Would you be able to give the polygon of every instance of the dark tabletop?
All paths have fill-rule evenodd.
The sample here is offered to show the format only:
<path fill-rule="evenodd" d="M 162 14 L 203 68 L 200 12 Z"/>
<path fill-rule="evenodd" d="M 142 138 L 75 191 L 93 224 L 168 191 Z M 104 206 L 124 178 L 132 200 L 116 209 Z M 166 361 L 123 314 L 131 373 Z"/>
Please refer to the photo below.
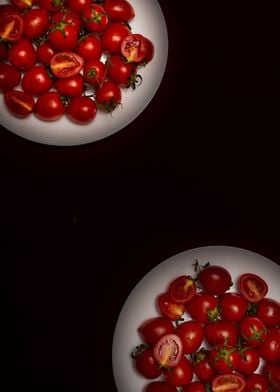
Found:
<path fill-rule="evenodd" d="M 175 254 L 194 247 L 215 244 L 237 246 L 255 251 L 279 263 L 280 258 L 279 225 L 279 99 L 279 61 L 276 55 L 276 27 L 273 9 L 258 9 L 256 4 L 246 7 L 215 4 L 202 5 L 195 2 L 159 0 L 167 22 L 170 43 L 167 68 L 161 86 L 149 106 L 133 123 L 109 138 L 83 146 L 57 147 L 42 145 L 25 140 L 1 128 L 0 136 L 1 210 L 1 286 L 4 305 L 1 317 L 4 330 L 5 374 L 13 391 L 16 385 L 36 390 L 115 391 L 111 365 L 111 349 L 114 327 L 123 304 L 135 284 L 154 266 Z"/>

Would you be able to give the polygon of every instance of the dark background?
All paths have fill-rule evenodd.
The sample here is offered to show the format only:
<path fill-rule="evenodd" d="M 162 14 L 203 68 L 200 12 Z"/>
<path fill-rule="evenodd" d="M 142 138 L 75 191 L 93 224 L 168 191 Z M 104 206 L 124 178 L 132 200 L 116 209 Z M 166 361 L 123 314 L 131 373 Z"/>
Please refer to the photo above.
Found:
<path fill-rule="evenodd" d="M 104 140 L 83 146 L 69 147 L 56 147 L 41 145 L 22 139 L 2 128 L 0 133 L 1 213 L 1 296 L 3 301 L 1 316 L 3 327 L 1 348 L 5 366 L 2 372 L 12 391 L 17 386 L 36 390 L 115 391 L 111 365 L 111 347 L 114 328 L 123 303 L 136 283 L 154 266 L 176 253 L 198 246 L 216 244 L 237 246 L 253 250 L 279 262 L 280 258 L 279 229 L 279 141 L 279 62 L 277 54 L 276 13 L 268 4 L 260 8 L 253 3 L 227 5 L 216 2 L 179 1 L 160 0 L 168 28 L 170 45 L 168 64 L 162 84 L 152 102 L 134 122 L 116 134 Z"/>

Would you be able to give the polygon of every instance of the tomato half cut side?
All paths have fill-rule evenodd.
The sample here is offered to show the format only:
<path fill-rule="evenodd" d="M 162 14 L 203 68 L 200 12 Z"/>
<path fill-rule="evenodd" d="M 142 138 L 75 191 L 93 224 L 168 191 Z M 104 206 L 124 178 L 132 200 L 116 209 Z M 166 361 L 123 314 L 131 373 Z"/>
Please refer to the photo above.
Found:
<path fill-rule="evenodd" d="M 169 289 L 169 293 L 172 299 L 177 303 L 185 303 L 189 301 L 195 296 L 196 292 L 196 286 L 194 280 L 189 276 L 180 276 L 177 278 L 170 284 Z"/>
<path fill-rule="evenodd" d="M 248 301 L 252 303 L 256 303 L 258 302 L 265 297 L 268 291 L 268 286 L 266 282 L 259 276 L 251 273 L 244 273 L 246 274 L 242 274 L 239 278 L 238 285 L 239 289 L 242 294 Z"/>
<path fill-rule="evenodd" d="M 68 78 L 76 75 L 82 70 L 84 63 L 84 61 L 82 57 L 73 52 L 59 52 L 54 55 L 51 60 L 50 63 L 51 70 L 54 75 L 55 76 L 59 78 Z"/>
<path fill-rule="evenodd" d="M 163 367 L 172 368 L 176 366 L 179 362 L 182 357 L 183 353 L 183 346 L 181 340 L 178 335 L 174 334 L 169 334 L 163 336 L 156 344 L 154 348 L 153 353 L 155 360 Z"/>
<path fill-rule="evenodd" d="M 154 48 L 152 42 L 142 35 L 140 34 L 131 34 L 124 38 L 121 45 L 121 52 L 122 54 L 128 62 L 132 62 L 140 64 L 149 62 L 153 58 L 154 52 Z"/>
<path fill-rule="evenodd" d="M 5 93 L 4 96 L 5 103 L 9 110 L 13 114 L 19 117 L 25 117 L 32 113 L 35 105 L 35 102 L 32 96 L 25 93 L 21 91 L 13 90 L 12 90 Z"/>
<path fill-rule="evenodd" d="M 212 388 L 213 392 L 241 392 L 245 390 L 246 386 L 246 382 L 244 378 L 237 374 L 233 374 L 231 373 L 229 374 L 223 374 L 216 376 L 212 382 Z"/>
<path fill-rule="evenodd" d="M 21 38 L 23 30 L 23 20 L 20 15 L 16 14 L 9 14 L 11 15 L 7 15 L 1 19 L 0 30 L 0 41 L 4 41 L 9 43 L 13 43 L 17 42 Z"/>

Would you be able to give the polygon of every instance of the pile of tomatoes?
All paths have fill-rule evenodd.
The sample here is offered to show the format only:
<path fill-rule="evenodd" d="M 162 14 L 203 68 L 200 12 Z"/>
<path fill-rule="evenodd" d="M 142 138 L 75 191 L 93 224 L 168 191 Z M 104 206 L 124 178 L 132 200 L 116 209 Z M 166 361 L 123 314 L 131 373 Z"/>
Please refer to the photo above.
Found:
<path fill-rule="evenodd" d="M 250 273 L 240 275 L 236 284 L 237 291 L 230 289 L 233 283 L 230 272 L 223 267 L 209 264 L 201 267 L 196 261 L 194 265 L 197 274 L 195 278 L 186 275 L 178 277 L 171 282 L 166 292 L 158 295 L 156 302 L 160 315 L 145 321 L 137 329 L 143 343 L 132 351 L 133 364 L 137 372 L 151 381 L 145 387 L 145 392 L 203 392 L 209 391 L 218 392 L 280 392 L 280 303 L 274 299 L 266 297 L 268 290 L 268 285 L 260 276 Z"/>
<path fill-rule="evenodd" d="M 0 92 L 4 92 L 4 101 L 9 111 L 15 116 L 25 117 L 33 113 L 41 120 L 52 121 L 59 119 L 64 113 L 73 121 L 80 124 L 86 124 L 94 119 L 98 108 L 111 113 L 122 101 L 122 88 L 135 87 L 142 79 L 138 72 L 139 67 L 144 66 L 153 59 L 154 51 L 153 43 L 146 37 L 132 32 L 128 22 L 135 17 L 134 8 L 128 0 L 10 0 L 10 3 L 0 5 Z"/>

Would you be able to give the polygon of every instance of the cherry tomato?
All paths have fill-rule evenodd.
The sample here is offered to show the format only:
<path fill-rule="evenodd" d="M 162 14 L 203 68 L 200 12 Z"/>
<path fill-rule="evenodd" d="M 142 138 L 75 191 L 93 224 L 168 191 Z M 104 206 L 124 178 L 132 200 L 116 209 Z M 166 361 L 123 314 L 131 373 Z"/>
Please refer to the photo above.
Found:
<path fill-rule="evenodd" d="M 4 97 L 5 103 L 11 113 L 19 117 L 24 117 L 28 116 L 32 112 L 35 105 L 35 102 L 32 96 L 28 95 L 21 91 L 14 90 L 10 90 L 4 94 Z"/>
<path fill-rule="evenodd" d="M 100 38 L 99 38 L 93 34 L 89 34 L 79 39 L 78 43 L 75 49 L 76 52 L 86 61 L 93 59 L 98 60 L 101 58 L 102 52 L 102 46 Z"/>
<path fill-rule="evenodd" d="M 207 292 L 198 292 L 191 301 L 185 304 L 185 308 L 192 318 L 202 323 L 207 323 L 216 319 L 217 319 L 219 313 L 218 304 L 218 299 L 213 295 Z"/>
<path fill-rule="evenodd" d="M 85 7 L 90 5 L 91 4 L 91 0 L 67 0 L 66 3 L 70 10 L 80 15 Z"/>
<path fill-rule="evenodd" d="M 139 334 L 143 341 L 148 344 L 153 345 L 162 337 L 168 334 L 172 334 L 176 331 L 175 330 L 173 323 L 168 319 L 163 317 L 157 317 L 147 320 L 139 326 L 138 331 Z"/>
<path fill-rule="evenodd" d="M 133 62 L 139 64 L 146 64 L 151 61 L 154 55 L 154 47 L 152 42 L 147 38 L 140 34 L 131 34 L 125 37 L 122 41 L 121 46 L 121 53 L 125 58 L 129 62 Z"/>
<path fill-rule="evenodd" d="M 43 66 L 34 66 L 29 70 L 25 73 L 22 79 L 22 87 L 25 93 L 32 95 L 40 95 L 46 92 L 52 87 L 53 83 L 45 67 Z"/>
<path fill-rule="evenodd" d="M 61 100 L 59 93 L 55 92 L 47 92 L 40 96 L 39 97 L 35 105 L 34 112 L 38 117 L 39 118 L 44 121 L 55 121 L 59 119 L 64 113 L 65 112 L 65 108 Z"/>
<path fill-rule="evenodd" d="M 35 50 L 30 42 L 30 41 L 25 38 L 21 38 L 18 42 L 11 46 L 8 52 L 8 56 L 9 60 L 11 63 L 17 70 L 22 71 L 26 71 L 33 67 L 35 64 L 37 60 L 37 55 Z"/>
<path fill-rule="evenodd" d="M 200 323 L 196 321 L 192 320 L 190 320 L 181 324 L 177 327 L 176 332 L 181 339 L 183 346 L 183 353 L 186 354 L 190 354 L 196 351 L 200 346 L 203 340 L 204 336 L 203 329 Z"/>
<path fill-rule="evenodd" d="M 196 286 L 194 280 L 189 276 L 179 276 L 179 277 L 172 281 L 170 285 L 168 290 L 171 297 L 175 302 L 180 303 L 185 303 L 189 301 L 195 296 L 196 292 Z M 127 64 L 130 65 L 132 64 Z M 135 75 L 135 70 L 134 73 Z"/>
<path fill-rule="evenodd" d="M 23 20 L 21 16 L 17 14 L 10 14 L 1 18 L 0 29 L 0 40 L 9 43 L 14 43 L 19 41 L 22 35 L 23 29 Z"/>
<path fill-rule="evenodd" d="M 35 1 L 31 0 L 10 0 L 12 4 L 21 10 L 25 10 L 29 8 L 31 8 Z"/>
<path fill-rule="evenodd" d="M 236 370 L 243 375 L 247 375 L 252 373 L 257 369 L 259 365 L 260 359 L 258 352 L 255 348 L 248 346 L 244 346 L 246 347 L 242 347 L 239 351 L 240 355 L 240 360 L 238 365 L 237 366 Z"/>
<path fill-rule="evenodd" d="M 121 46 L 122 42 L 126 36 L 131 35 L 131 31 L 130 30 L 125 24 L 119 23 L 113 23 L 108 25 L 106 29 L 104 31 L 102 37 L 102 45 L 105 51 L 107 51 L 111 54 L 121 54 Z"/>
<path fill-rule="evenodd" d="M 182 357 L 178 363 L 171 371 L 168 369 L 164 369 L 164 373 L 166 381 L 169 385 L 177 387 L 181 387 L 185 386 L 191 382 L 193 375 L 193 371 L 190 363 L 188 359 L 184 356 L 182 356 Z"/>
<path fill-rule="evenodd" d="M 211 365 L 209 355 L 210 357 L 210 351 L 205 349 L 206 348 L 201 348 L 200 350 L 195 353 L 191 354 L 192 366 L 193 370 L 195 374 L 199 379 L 200 380 L 204 382 L 211 382 L 215 376 L 217 372 Z"/>
<path fill-rule="evenodd" d="M 224 344 L 219 344 L 215 346 L 215 347 L 211 349 L 209 357 L 210 363 L 213 368 L 217 370 L 217 372 L 225 374 L 226 373 L 230 373 L 236 369 L 238 365 L 240 359 L 240 355 L 236 347 L 231 346 Z"/>
<path fill-rule="evenodd" d="M 14 14 L 21 15 L 21 10 L 17 7 L 11 4 L 1 4 L 0 7 L 0 20 L 4 17 L 8 15 L 12 15 Z"/>
<path fill-rule="evenodd" d="M 232 284 L 232 279 L 230 274 L 227 269 L 223 267 L 214 265 L 208 265 L 201 270 L 199 274 L 199 279 L 204 289 L 209 292 L 216 295 L 221 295 L 225 293 L 229 289 Z"/>
<path fill-rule="evenodd" d="M 264 325 L 261 320 L 256 317 L 246 316 L 240 322 L 240 333 L 242 337 L 246 342 L 249 346 L 251 346 L 255 347 L 259 345 L 265 341 L 267 337 L 267 331 Z"/>
<path fill-rule="evenodd" d="M 264 342 L 259 345 L 258 350 L 261 357 L 265 360 L 269 362 L 276 362 L 280 361 L 280 329 L 275 327 L 269 330 L 266 338 Z"/>
<path fill-rule="evenodd" d="M 44 9 L 37 8 L 35 9 L 31 9 L 27 11 L 27 12 L 23 14 L 23 36 L 29 40 L 33 40 L 45 34 L 50 24 L 49 16 L 47 11 Z"/>
<path fill-rule="evenodd" d="M 66 22 L 62 20 L 62 21 L 51 24 L 49 31 L 48 37 L 49 41 L 53 48 L 59 51 L 70 51 L 74 49 L 77 45 L 79 32 L 73 24 Z"/>
<path fill-rule="evenodd" d="M 260 277 L 254 274 L 248 273 L 244 274 L 239 277 L 238 285 L 239 289 L 242 294 L 247 300 L 248 301 L 252 303 L 256 303 L 258 302 L 263 298 L 264 298 L 268 291 L 268 287 L 266 282 Z"/>
<path fill-rule="evenodd" d="M 83 77 L 85 81 L 96 88 L 102 86 L 103 83 L 105 79 L 106 72 L 106 68 L 104 64 L 99 60 L 91 59 L 85 63 L 83 71 Z"/>
<path fill-rule="evenodd" d="M 162 315 L 174 321 L 180 319 L 185 311 L 185 309 L 184 304 L 179 304 L 173 301 L 168 293 L 161 293 L 157 298 L 157 304 L 160 311 Z"/>
<path fill-rule="evenodd" d="M 37 48 L 37 55 L 38 61 L 44 64 L 45 65 L 49 65 L 51 60 L 51 59 L 56 52 L 55 51 L 52 47 L 48 41 L 44 42 Z"/>
<path fill-rule="evenodd" d="M 84 23 L 88 31 L 93 32 L 99 32 L 97 33 L 103 32 L 106 28 L 109 22 L 109 19 L 103 7 L 97 4 L 92 3 L 94 4 L 86 5 L 82 11 L 82 15 Z"/>
<path fill-rule="evenodd" d="M 73 52 L 57 52 L 51 59 L 50 64 L 51 70 L 54 75 L 55 76 L 59 78 L 67 78 L 72 77 L 76 75 L 82 70 L 84 63 L 84 61 L 80 56 Z"/>
<path fill-rule="evenodd" d="M 186 385 L 182 390 L 182 392 L 207 392 L 207 391 L 206 387 L 204 383 L 200 381 L 194 381 Z"/>
<path fill-rule="evenodd" d="M 219 302 L 220 310 L 220 315 L 221 315 L 223 319 L 233 322 L 239 322 L 245 315 L 248 307 L 248 303 L 242 295 L 234 292 L 227 292 L 229 293 L 224 293 L 220 298 Z"/>
<path fill-rule="evenodd" d="M 81 96 L 84 90 L 83 83 L 83 79 L 82 75 L 78 74 L 74 76 L 69 78 L 63 79 L 59 79 L 54 82 L 54 85 L 57 90 L 60 94 L 64 96 L 74 98 L 72 97 L 77 97 Z"/>
<path fill-rule="evenodd" d="M 249 375 L 246 380 L 247 382 L 246 391 L 251 392 L 257 392 L 255 391 L 262 392 L 267 392 L 268 390 L 268 383 L 264 376 L 259 374 L 254 374 L 256 373 Z"/>
<path fill-rule="evenodd" d="M 280 304 L 277 300 L 266 298 L 262 298 L 258 303 L 256 315 L 264 324 L 266 327 L 270 327 L 275 325 L 280 324 Z"/>
<path fill-rule="evenodd" d="M 64 4 L 64 0 L 36 0 L 39 5 L 39 7 L 45 9 L 50 12 L 54 12 L 58 11 L 62 8 Z"/>
<path fill-rule="evenodd" d="M 161 337 L 154 346 L 153 355 L 155 359 L 161 367 L 174 368 L 181 359 L 183 355 L 183 346 L 181 340 L 178 335 L 174 334 L 168 334 Z"/>
<path fill-rule="evenodd" d="M 269 384 L 269 390 L 272 392 L 279 392 L 280 390 L 280 362 L 279 364 L 273 363 L 265 363 L 262 372 Z"/>
<path fill-rule="evenodd" d="M 5 60 L 7 59 L 8 55 L 8 48 L 4 42 L 0 42 L 0 61 Z"/>
<path fill-rule="evenodd" d="M 5 91 L 13 89 L 14 87 L 18 85 L 21 79 L 21 73 L 12 66 L 10 64 L 4 63 L 0 63 L 0 91 Z"/>
<path fill-rule="evenodd" d="M 246 382 L 244 378 L 237 374 L 229 373 L 231 374 L 225 374 L 219 375 L 215 377 L 211 384 L 213 392 L 243 392 L 246 388 Z"/>
<path fill-rule="evenodd" d="M 146 389 L 145 387 L 145 392 L 177 392 L 177 388 L 169 385 L 166 383 L 162 381 L 156 381 L 147 385 Z"/>
<path fill-rule="evenodd" d="M 108 112 L 112 112 L 121 102 L 122 96 L 119 86 L 114 83 L 110 81 L 105 81 L 101 87 L 97 90 L 96 95 L 96 99 L 98 103 L 101 108 L 102 109 Z"/>
<path fill-rule="evenodd" d="M 122 87 L 131 87 L 135 88 L 137 81 L 137 68 L 134 64 L 126 62 L 121 56 L 117 55 L 111 55 L 107 62 L 107 76 L 108 78 Z M 183 302 L 185 301 L 180 301 Z"/>
<path fill-rule="evenodd" d="M 90 98 L 85 96 L 82 96 L 78 97 L 72 98 L 67 108 L 67 114 L 70 119 L 74 122 L 80 124 L 86 124 L 90 122 L 95 118 L 97 111 L 97 107 L 95 101 L 94 101 Z"/>
<path fill-rule="evenodd" d="M 142 375 L 148 379 L 153 379 L 158 378 L 161 374 L 162 372 L 158 364 L 155 360 L 153 354 L 153 350 L 151 349 L 145 349 L 136 357 L 135 362 L 135 366 L 138 372 Z"/>
<path fill-rule="evenodd" d="M 128 21 L 134 18 L 135 14 L 135 12 L 133 6 L 126 0 L 105 0 L 103 6 L 105 10 L 110 17 L 111 21 L 119 22 L 123 22 Z"/>
<path fill-rule="evenodd" d="M 80 16 L 76 13 L 71 11 L 72 10 L 62 10 L 52 15 L 52 22 L 55 24 L 62 22 L 64 22 L 70 24 L 76 28 L 78 32 L 80 32 L 82 25 L 82 20 Z"/>
<path fill-rule="evenodd" d="M 204 335 L 210 345 L 214 346 L 218 344 L 227 344 L 231 346 L 237 345 L 238 339 L 238 329 L 236 325 L 228 321 L 224 320 L 218 320 L 213 322 L 206 325 L 204 329 Z"/>

